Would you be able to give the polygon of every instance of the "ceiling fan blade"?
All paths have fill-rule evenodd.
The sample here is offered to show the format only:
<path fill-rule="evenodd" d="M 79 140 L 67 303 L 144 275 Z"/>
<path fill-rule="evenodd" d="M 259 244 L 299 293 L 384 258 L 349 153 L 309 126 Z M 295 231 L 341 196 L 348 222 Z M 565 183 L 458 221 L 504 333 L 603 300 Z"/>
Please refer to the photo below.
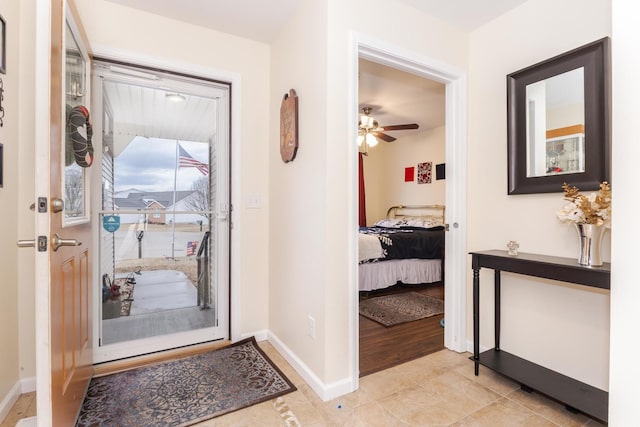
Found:
<path fill-rule="evenodd" d="M 371 132 L 371 134 L 375 136 L 375 137 L 383 140 L 387 142 L 392 142 L 396 140 L 397 139 L 393 137 L 385 134 L 381 132 Z"/>
<path fill-rule="evenodd" d="M 385 131 L 401 130 L 405 130 L 418 129 L 420 125 L 414 123 L 414 124 L 391 125 L 387 126 L 381 126 L 381 128 Z"/>

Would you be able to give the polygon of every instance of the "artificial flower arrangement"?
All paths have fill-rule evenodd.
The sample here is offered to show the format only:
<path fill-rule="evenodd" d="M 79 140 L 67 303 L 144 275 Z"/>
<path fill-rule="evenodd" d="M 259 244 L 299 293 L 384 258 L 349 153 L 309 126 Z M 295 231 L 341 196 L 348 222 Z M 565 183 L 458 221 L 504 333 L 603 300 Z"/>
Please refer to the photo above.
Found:
<path fill-rule="evenodd" d="M 564 199 L 570 202 L 557 212 L 557 217 L 562 222 L 569 222 L 579 224 L 610 225 L 611 209 L 611 189 L 609 183 L 605 181 L 600 184 L 600 191 L 586 195 L 580 194 L 578 187 L 568 185 L 565 181 L 562 187 L 564 191 Z"/>

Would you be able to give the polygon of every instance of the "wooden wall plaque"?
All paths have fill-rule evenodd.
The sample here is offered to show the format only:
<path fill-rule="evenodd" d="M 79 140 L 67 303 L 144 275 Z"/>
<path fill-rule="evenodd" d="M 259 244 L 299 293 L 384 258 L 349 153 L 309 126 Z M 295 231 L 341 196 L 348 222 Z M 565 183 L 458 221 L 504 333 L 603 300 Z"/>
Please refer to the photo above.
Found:
<path fill-rule="evenodd" d="M 298 98 L 294 89 L 290 89 L 283 97 L 280 110 L 280 152 L 282 160 L 287 163 L 293 160 L 296 155 L 298 147 Z"/>

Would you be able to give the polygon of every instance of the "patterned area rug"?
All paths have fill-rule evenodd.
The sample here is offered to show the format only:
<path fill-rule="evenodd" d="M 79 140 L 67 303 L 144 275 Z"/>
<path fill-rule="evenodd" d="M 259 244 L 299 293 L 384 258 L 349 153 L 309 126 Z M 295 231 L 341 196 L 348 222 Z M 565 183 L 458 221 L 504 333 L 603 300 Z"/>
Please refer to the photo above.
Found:
<path fill-rule="evenodd" d="M 265 401 L 269 400 L 296 390 L 294 386 L 257 345 L 256 340 L 252 337 L 217 350 L 112 375 L 92 379 L 77 422 L 76 427 L 100 426 L 131 427 L 187 426 Z"/>
<path fill-rule="evenodd" d="M 403 323 L 417 320 L 444 313 L 444 301 L 415 292 L 405 292 L 405 293 L 383 296 L 362 300 L 359 303 L 359 310 L 360 314 L 387 327 Z"/>

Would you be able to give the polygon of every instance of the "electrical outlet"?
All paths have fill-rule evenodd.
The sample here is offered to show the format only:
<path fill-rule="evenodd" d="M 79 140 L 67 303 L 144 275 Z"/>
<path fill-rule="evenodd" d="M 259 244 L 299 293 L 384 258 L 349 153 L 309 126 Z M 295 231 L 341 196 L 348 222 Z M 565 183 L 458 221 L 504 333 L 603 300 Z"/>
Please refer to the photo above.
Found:
<path fill-rule="evenodd" d="M 313 317 L 309 315 L 308 320 L 308 336 L 313 339 L 315 338 L 315 321 Z"/>

